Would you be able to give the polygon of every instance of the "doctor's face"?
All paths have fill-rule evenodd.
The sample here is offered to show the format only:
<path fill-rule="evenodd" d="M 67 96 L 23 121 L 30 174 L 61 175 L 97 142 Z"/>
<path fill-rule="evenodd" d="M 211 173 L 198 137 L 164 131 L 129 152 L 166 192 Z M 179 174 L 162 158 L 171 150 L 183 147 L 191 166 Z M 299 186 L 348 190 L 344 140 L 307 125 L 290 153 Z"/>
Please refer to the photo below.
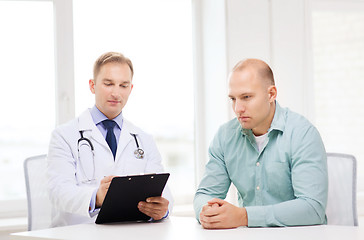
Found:
<path fill-rule="evenodd" d="M 89 81 L 89 86 L 92 93 L 95 94 L 95 102 L 96 106 L 104 115 L 110 119 L 112 119 L 119 115 L 126 104 L 130 94 L 133 87 L 132 82 L 132 74 L 129 66 L 126 64 L 114 62 L 110 62 L 102 66 L 96 78 Z"/>

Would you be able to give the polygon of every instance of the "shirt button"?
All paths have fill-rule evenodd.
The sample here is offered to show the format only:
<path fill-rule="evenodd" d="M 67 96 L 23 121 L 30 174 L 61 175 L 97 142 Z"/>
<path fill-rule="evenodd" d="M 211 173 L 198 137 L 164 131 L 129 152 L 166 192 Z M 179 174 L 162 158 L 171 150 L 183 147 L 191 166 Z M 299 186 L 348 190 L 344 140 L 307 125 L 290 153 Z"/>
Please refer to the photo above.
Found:
<path fill-rule="evenodd" d="M 255 188 L 258 190 L 261 188 L 258 186 Z"/>
<path fill-rule="evenodd" d="M 256 166 L 259 166 L 261 164 L 258 162 L 257 161 Z"/>

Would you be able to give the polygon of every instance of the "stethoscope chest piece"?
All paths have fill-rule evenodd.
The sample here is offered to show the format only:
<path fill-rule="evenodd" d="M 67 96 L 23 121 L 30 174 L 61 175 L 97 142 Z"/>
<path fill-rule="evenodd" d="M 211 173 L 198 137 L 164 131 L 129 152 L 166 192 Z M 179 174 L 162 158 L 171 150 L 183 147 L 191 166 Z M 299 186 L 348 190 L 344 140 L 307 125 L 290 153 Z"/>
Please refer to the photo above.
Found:
<path fill-rule="evenodd" d="M 135 157 L 138 159 L 143 159 L 144 157 L 144 150 L 143 150 L 139 148 L 135 150 L 134 153 Z"/>
<path fill-rule="evenodd" d="M 134 152 L 134 156 L 138 159 L 143 159 L 144 157 L 144 150 L 142 150 L 139 146 L 139 144 L 136 137 L 136 134 L 131 133 L 131 134 L 134 138 L 137 148 Z"/>

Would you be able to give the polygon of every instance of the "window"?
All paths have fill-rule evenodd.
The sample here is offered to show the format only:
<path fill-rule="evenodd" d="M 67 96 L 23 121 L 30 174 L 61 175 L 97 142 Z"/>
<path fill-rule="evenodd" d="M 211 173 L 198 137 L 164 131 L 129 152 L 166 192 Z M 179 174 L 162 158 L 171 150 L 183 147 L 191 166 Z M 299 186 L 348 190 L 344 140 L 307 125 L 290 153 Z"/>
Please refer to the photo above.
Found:
<path fill-rule="evenodd" d="M 47 153 L 50 134 L 55 125 L 55 102 L 54 79 L 53 10 L 52 2 L 29 1 L 25 2 L 11 1 L 0 1 L 0 30 L 1 34 L 0 45 L 1 84 L 0 93 L 1 110 L 0 127 L 0 200 L 25 199 L 25 186 L 23 170 L 23 162 L 26 157 Z"/>
<path fill-rule="evenodd" d="M 364 80 L 364 5 L 350 9 L 351 3 L 343 0 L 343 6 L 327 10 L 317 9 L 312 12 L 314 70 L 314 84 L 315 114 L 316 124 L 323 138 L 326 148 L 328 152 L 339 152 L 352 154 L 357 158 L 358 164 L 358 191 L 364 192 L 364 149 L 363 144 L 364 126 L 363 122 L 364 116 L 364 100 L 363 96 Z"/>
<path fill-rule="evenodd" d="M 133 80 L 134 87 L 128 103 L 123 111 L 123 116 L 154 136 L 162 157 L 164 167 L 171 175 L 168 183 L 174 196 L 176 205 L 181 204 L 191 203 L 195 189 L 194 166 L 194 107 L 192 61 L 191 1 L 183 0 L 137 0 L 133 1 L 107 0 L 75 0 L 73 6 L 74 14 L 75 70 L 76 116 L 94 105 L 94 97 L 91 93 L 88 86 L 88 80 L 92 78 L 92 70 L 94 62 L 102 53 L 109 51 L 120 51 L 132 60 L 135 73 Z"/>

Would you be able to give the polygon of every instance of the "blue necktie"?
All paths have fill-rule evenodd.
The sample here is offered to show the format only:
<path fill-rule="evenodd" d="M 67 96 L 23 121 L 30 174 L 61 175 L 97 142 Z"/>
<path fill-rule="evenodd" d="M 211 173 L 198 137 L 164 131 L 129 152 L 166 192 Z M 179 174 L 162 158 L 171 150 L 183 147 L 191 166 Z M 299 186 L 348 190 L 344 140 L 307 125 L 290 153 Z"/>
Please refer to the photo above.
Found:
<path fill-rule="evenodd" d="M 113 130 L 116 124 L 116 122 L 112 120 L 107 120 L 109 119 L 102 121 L 103 124 L 107 130 L 106 139 L 107 142 L 113 154 L 115 160 L 115 158 L 117 148 L 117 144 L 115 135 Z"/>

